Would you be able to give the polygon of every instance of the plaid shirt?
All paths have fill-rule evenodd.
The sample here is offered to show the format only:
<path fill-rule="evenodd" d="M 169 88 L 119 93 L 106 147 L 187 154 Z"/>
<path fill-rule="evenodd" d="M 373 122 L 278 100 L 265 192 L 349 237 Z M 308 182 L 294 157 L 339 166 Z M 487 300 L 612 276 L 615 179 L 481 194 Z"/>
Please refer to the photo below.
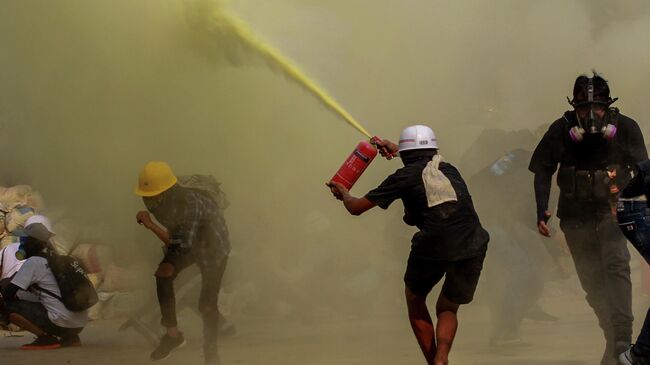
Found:
<path fill-rule="evenodd" d="M 168 231 L 172 244 L 179 244 L 181 248 L 190 248 L 197 263 L 212 264 L 220 262 L 227 257 L 231 249 L 226 225 L 222 210 L 209 195 L 198 190 L 182 187 L 177 185 L 162 194 L 161 200 L 153 206 L 148 205 L 148 209 L 154 216 Z"/>

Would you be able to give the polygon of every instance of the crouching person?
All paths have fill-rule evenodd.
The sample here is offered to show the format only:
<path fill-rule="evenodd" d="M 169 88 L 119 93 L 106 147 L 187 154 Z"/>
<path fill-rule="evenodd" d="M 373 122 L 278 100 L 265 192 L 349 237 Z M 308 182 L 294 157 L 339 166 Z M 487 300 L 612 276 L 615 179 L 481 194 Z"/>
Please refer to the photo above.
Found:
<path fill-rule="evenodd" d="M 21 267 L 15 274 L 8 285 L 2 288 L 0 303 L 0 314 L 5 321 L 12 323 L 37 336 L 34 342 L 20 347 L 25 350 L 52 349 L 70 346 L 80 346 L 79 334 L 87 323 L 87 310 L 76 312 L 69 310 L 61 300 L 61 291 L 48 261 L 54 254 L 48 241 L 53 235 L 50 223 L 45 217 L 37 215 L 30 218 L 25 225 L 25 232 L 27 236 L 21 238 L 21 243 L 16 255 L 18 259 L 25 259 Z"/>

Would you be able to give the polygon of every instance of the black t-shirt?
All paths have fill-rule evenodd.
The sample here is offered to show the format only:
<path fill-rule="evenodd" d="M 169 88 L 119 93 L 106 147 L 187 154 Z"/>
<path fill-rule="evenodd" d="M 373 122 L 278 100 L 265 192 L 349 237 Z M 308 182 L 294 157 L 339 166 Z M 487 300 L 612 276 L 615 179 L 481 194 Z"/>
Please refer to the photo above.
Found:
<path fill-rule="evenodd" d="M 576 170 L 603 170 L 609 166 L 618 165 L 617 180 L 620 187 L 625 186 L 629 178 L 629 173 L 635 164 L 648 158 L 642 134 L 638 125 L 634 120 L 622 114 L 617 115 L 617 133 L 611 141 L 606 141 L 598 135 L 591 141 L 586 140 L 578 143 L 574 142 L 569 135 L 569 130 L 578 123 L 574 111 L 569 111 L 551 125 L 536 148 L 529 164 L 529 169 L 532 173 L 551 175 L 557 170 L 558 164 L 565 166 L 574 166 Z M 572 218 L 581 216 L 588 212 L 609 212 L 610 208 L 607 201 L 587 202 L 581 202 L 565 197 L 561 192 L 558 207 L 558 218 Z"/>
<path fill-rule="evenodd" d="M 380 186 L 368 193 L 365 197 L 383 209 L 387 209 L 394 200 L 401 199 L 405 210 L 404 220 L 407 224 L 418 227 L 420 231 L 412 237 L 411 255 L 426 259 L 455 261 L 476 256 L 483 251 L 489 239 L 489 235 L 482 227 L 476 213 L 467 187 L 457 169 L 449 163 L 441 162 L 439 166 L 440 171 L 449 179 L 456 193 L 458 201 L 445 203 L 432 207 L 428 207 L 422 172 L 430 159 L 423 158 L 406 165 L 385 179 Z"/>

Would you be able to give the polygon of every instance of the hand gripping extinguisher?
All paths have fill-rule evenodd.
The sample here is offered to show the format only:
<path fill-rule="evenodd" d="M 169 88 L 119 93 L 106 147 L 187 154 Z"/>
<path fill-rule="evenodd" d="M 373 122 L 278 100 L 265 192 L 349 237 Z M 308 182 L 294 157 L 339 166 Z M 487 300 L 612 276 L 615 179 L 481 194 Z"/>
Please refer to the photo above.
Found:
<path fill-rule="evenodd" d="M 378 153 L 372 142 L 378 140 L 378 137 L 374 137 L 369 141 L 361 141 L 355 148 L 345 161 L 330 181 L 341 183 L 349 191 Z"/>

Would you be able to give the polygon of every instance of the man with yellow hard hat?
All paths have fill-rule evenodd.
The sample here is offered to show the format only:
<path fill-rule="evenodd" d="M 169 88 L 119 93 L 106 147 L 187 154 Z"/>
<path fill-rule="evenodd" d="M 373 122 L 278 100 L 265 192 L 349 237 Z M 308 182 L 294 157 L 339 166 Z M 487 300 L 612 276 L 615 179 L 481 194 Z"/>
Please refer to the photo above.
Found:
<path fill-rule="evenodd" d="M 179 272 L 193 264 L 198 264 L 202 277 L 202 284 L 199 302 L 199 310 L 202 316 L 204 329 L 204 352 L 206 364 L 219 364 L 217 348 L 218 296 L 230 248 L 228 232 L 222 212 L 216 200 L 208 193 L 199 189 L 181 186 L 168 164 L 164 162 L 154 161 L 147 163 L 140 174 L 135 193 L 142 197 L 147 210 L 138 212 L 136 216 L 137 222 L 153 232 L 165 245 L 165 254 L 155 274 L 157 287 L 157 294 L 162 316 L 161 324 L 167 329 L 159 345 L 151 354 L 151 360 L 160 360 L 168 357 L 171 351 L 184 345 L 185 340 L 177 325 L 173 282 Z M 152 221 L 151 212 L 159 224 Z"/>

